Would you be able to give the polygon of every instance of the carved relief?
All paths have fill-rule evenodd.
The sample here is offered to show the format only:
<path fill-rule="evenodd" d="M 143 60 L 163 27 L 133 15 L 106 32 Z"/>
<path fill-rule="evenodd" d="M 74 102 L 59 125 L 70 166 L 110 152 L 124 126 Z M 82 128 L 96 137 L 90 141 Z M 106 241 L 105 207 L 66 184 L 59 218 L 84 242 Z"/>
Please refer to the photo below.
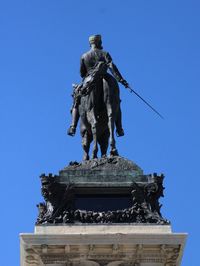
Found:
<path fill-rule="evenodd" d="M 56 176 L 48 175 L 50 176 L 41 175 L 42 188 L 42 192 L 45 202 L 41 203 L 37 205 L 39 212 L 38 218 L 36 224 L 55 223 L 74 223 L 78 222 L 85 223 L 143 223 L 166 224 L 170 223 L 162 217 L 160 211 L 161 206 L 159 203 L 159 198 L 163 196 L 163 187 L 162 183 L 164 177 L 155 175 L 151 177 L 152 182 L 140 183 L 133 183 L 131 192 L 132 198 L 132 207 L 121 210 L 102 212 L 80 210 L 74 208 L 74 200 L 76 196 L 74 190 L 73 184 L 63 184 L 56 182 Z"/>

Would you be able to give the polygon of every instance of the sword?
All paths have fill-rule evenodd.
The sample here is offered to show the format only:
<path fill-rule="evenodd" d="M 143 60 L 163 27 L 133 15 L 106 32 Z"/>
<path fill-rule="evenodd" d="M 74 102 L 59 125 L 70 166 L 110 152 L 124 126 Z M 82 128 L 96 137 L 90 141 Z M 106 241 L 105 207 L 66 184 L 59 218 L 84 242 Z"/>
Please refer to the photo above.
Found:
<path fill-rule="evenodd" d="M 131 88 L 129 84 L 127 84 L 126 87 L 127 88 L 129 89 L 131 93 L 133 93 L 137 96 L 147 105 L 158 115 L 159 115 L 160 118 L 164 119 L 164 117 L 154 108 L 145 100 L 134 90 Z"/>

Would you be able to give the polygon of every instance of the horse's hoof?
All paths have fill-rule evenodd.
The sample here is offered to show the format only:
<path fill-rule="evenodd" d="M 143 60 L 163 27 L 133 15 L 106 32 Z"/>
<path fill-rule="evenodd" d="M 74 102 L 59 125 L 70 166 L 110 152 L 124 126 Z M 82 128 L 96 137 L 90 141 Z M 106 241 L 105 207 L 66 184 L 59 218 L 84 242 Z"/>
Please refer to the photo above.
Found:
<path fill-rule="evenodd" d="M 116 132 L 117 137 L 125 136 L 123 135 L 125 134 L 123 128 L 119 128 L 121 129 L 117 129 Z"/>
<path fill-rule="evenodd" d="M 119 156 L 117 149 L 112 149 L 110 152 L 110 156 Z"/>
<path fill-rule="evenodd" d="M 93 154 L 91 157 L 91 159 L 97 159 L 98 158 L 96 154 Z"/>
<path fill-rule="evenodd" d="M 103 154 L 102 153 L 101 158 L 107 158 L 107 154 Z"/>
<path fill-rule="evenodd" d="M 83 161 L 88 161 L 89 159 L 89 155 L 84 155 L 83 157 Z"/>

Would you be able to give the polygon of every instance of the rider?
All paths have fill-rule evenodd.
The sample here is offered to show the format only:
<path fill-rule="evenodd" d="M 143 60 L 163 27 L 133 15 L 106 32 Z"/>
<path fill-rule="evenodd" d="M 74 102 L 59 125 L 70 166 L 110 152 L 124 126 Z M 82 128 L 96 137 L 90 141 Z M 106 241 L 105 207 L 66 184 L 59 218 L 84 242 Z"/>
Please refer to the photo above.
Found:
<path fill-rule="evenodd" d="M 83 78 L 83 83 L 86 76 L 87 78 L 93 75 L 94 70 L 96 66 L 99 62 L 104 62 L 109 70 L 110 70 L 116 80 L 122 84 L 127 88 L 128 84 L 126 80 L 125 81 L 116 66 L 113 62 L 111 57 L 109 53 L 103 50 L 102 44 L 101 35 L 93 35 L 89 37 L 89 41 L 91 48 L 90 50 L 81 57 L 80 72 L 81 77 Z M 77 93 L 77 88 L 76 89 L 75 87 L 73 96 L 74 100 L 74 103 L 71 111 L 72 115 L 72 122 L 67 132 L 68 135 L 73 136 L 75 135 L 77 125 L 79 118 L 78 106 L 79 102 L 80 95 L 81 94 Z M 118 137 L 122 136 L 124 135 L 124 131 L 122 127 L 121 114 L 120 103 L 120 99 L 118 99 L 119 101 L 119 109 L 118 114 L 115 121 L 116 127 L 116 132 Z M 106 73 L 107 77 L 109 77 L 109 73 Z M 106 78 L 108 82 L 109 84 L 109 78 Z M 78 96 L 79 94 L 78 99 L 77 98 L 77 94 Z M 114 78 L 111 76 L 110 74 L 111 78 Z M 79 88 L 78 89 L 81 89 L 81 87 Z"/>

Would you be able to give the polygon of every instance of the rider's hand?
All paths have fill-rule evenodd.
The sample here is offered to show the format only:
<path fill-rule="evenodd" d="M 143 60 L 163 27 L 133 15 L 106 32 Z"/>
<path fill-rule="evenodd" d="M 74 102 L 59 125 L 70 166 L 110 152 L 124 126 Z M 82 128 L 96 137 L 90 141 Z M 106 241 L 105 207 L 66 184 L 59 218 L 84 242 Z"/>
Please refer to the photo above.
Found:
<path fill-rule="evenodd" d="M 126 88 L 130 87 L 129 86 L 128 82 L 126 80 L 122 79 L 121 78 L 120 83 L 122 83 L 125 87 Z"/>

